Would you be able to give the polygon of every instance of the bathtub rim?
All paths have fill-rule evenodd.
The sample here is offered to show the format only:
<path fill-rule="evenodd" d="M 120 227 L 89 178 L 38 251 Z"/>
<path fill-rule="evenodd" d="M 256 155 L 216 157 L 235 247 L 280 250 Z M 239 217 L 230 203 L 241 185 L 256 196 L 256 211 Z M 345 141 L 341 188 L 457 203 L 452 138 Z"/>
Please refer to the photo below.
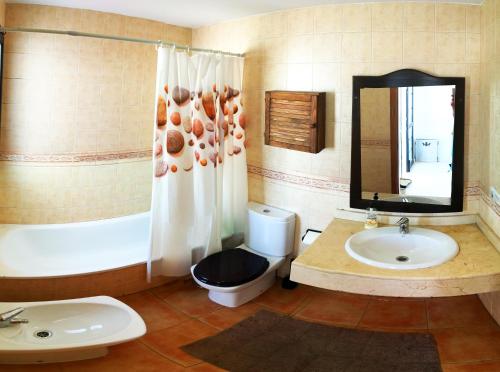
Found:
<path fill-rule="evenodd" d="M 149 219 L 151 215 L 150 211 L 135 214 L 96 220 L 51 224 L 0 224 L 0 238 L 7 229 L 7 234 L 19 230 L 35 230 L 44 229 L 53 230 L 62 229 L 66 227 L 81 227 L 85 226 L 89 227 L 116 223 L 122 221 L 128 221 L 145 217 Z M 0 272 L 0 279 L 24 280 L 51 279 L 77 277 L 108 272 L 116 270 L 129 268 L 138 265 L 147 264 L 148 260 L 147 255 L 144 259 L 136 260 L 127 264 L 89 271 L 54 275 L 2 275 Z M 154 259 L 152 262 L 156 262 Z M 145 253 L 146 256 L 148 252 Z"/>

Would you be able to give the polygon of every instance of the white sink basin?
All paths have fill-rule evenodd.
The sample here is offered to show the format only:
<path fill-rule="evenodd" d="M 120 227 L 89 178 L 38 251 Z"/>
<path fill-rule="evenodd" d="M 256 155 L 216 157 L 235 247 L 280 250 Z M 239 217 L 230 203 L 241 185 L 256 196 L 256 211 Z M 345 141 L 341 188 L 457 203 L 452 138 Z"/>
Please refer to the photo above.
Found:
<path fill-rule="evenodd" d="M 123 303 L 113 298 L 104 296 L 58 301 L 15 303 L 0 303 L 0 313 L 22 306 L 25 310 L 18 317 L 28 319 L 29 323 L 11 325 L 5 328 L 0 328 L 0 365 L 4 363 L 9 364 L 39 363 L 58 362 L 93 358 L 106 355 L 108 346 L 128 341 L 140 337 L 145 334 L 146 328 L 142 318 L 132 309 Z"/>
<path fill-rule="evenodd" d="M 402 270 L 426 268 L 442 264 L 450 260 L 457 255 L 459 249 L 457 243 L 452 238 L 445 234 L 437 231 L 421 228 L 410 227 L 410 233 L 402 235 L 399 231 L 399 227 L 385 227 L 361 231 L 351 236 L 345 243 L 345 248 L 349 255 L 360 262 L 373 266 L 382 268 Z"/>

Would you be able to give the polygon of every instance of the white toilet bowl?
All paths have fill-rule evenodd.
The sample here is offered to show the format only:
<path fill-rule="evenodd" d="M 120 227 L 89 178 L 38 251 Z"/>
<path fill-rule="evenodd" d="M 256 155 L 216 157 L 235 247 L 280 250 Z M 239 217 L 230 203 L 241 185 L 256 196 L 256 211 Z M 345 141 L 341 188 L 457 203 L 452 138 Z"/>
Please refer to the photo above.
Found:
<path fill-rule="evenodd" d="M 285 260 L 285 257 L 281 257 L 265 256 L 253 251 L 244 245 L 240 245 L 239 248 L 249 251 L 265 258 L 269 261 L 269 266 L 266 271 L 254 280 L 239 285 L 228 287 L 222 287 L 205 283 L 199 280 L 194 274 L 195 264 L 190 268 L 194 279 L 198 285 L 209 290 L 209 298 L 215 302 L 228 307 L 237 307 L 251 300 L 267 290 L 274 284 L 276 277 L 276 270 L 282 265 Z"/>
<path fill-rule="evenodd" d="M 200 286 L 209 290 L 209 297 L 212 301 L 228 307 L 237 307 L 253 299 L 271 287 L 275 281 L 278 268 L 285 262 L 286 256 L 292 251 L 295 225 L 295 215 L 287 211 L 255 203 L 249 203 L 248 212 L 248 231 L 245 237 L 246 243 L 232 249 L 222 251 L 207 257 L 191 268 L 193 278 Z"/>

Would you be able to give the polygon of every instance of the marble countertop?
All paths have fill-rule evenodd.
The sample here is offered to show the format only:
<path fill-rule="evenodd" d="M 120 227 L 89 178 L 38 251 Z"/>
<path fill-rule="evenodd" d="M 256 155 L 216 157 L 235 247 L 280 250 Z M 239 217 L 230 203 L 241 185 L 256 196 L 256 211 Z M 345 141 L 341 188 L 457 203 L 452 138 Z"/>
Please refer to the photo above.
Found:
<path fill-rule="evenodd" d="M 292 262 L 291 279 L 298 282 L 323 288 L 349 292 L 390 296 L 412 297 L 429 296 L 449 296 L 496 291 L 500 289 L 500 254 L 483 233 L 475 224 L 447 226 L 423 226 L 449 235 L 458 243 L 460 250 L 455 258 L 441 265 L 425 269 L 405 270 L 394 270 L 378 268 L 361 263 L 350 257 L 344 249 L 345 241 L 353 234 L 364 229 L 364 223 L 350 220 L 334 219 L 317 240 Z"/>

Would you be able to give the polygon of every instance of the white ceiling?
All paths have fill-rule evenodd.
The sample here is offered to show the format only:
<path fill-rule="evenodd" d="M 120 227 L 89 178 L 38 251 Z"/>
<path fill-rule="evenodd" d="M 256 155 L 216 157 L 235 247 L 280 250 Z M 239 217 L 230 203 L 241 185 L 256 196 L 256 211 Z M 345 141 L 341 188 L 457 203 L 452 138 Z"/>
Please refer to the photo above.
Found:
<path fill-rule="evenodd" d="M 226 20 L 263 13 L 286 9 L 323 4 L 395 1 L 392 0 L 269 0 L 146 0 L 16 0 L 7 0 L 8 3 L 22 3 L 48 5 L 95 10 L 149 19 L 177 25 L 195 28 L 206 25 L 214 24 Z M 437 2 L 480 4 L 484 0 L 433 0 Z"/>

